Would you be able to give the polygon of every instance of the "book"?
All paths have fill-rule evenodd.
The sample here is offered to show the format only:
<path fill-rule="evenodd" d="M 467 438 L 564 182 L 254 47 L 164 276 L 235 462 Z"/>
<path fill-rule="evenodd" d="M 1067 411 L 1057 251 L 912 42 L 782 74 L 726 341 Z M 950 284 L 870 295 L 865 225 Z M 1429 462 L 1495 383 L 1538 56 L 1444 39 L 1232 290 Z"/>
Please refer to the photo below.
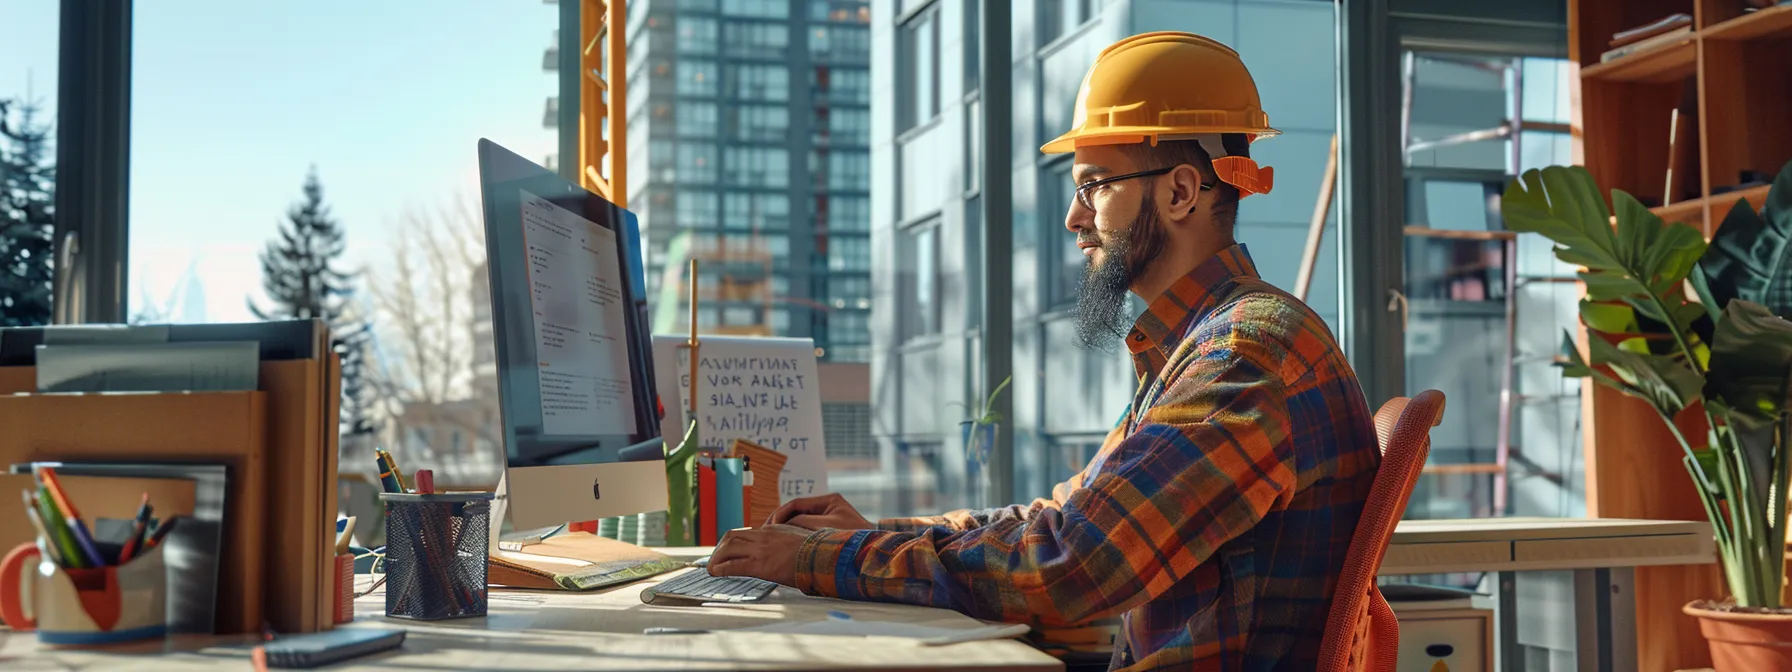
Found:
<path fill-rule="evenodd" d="M 566 532 L 523 547 L 521 551 L 499 551 L 488 559 L 488 580 L 491 584 L 536 589 L 588 590 L 638 580 L 688 566 L 685 562 L 633 544 L 604 538 L 585 532 Z"/>
<path fill-rule="evenodd" d="M 1683 27 L 1690 27 L 1694 21 L 1691 15 L 1684 13 L 1676 13 L 1647 24 L 1619 32 L 1614 34 L 1609 46 L 1614 48 L 1633 43 Z"/>
<path fill-rule="evenodd" d="M 1606 51 L 1601 56 L 1601 62 L 1609 62 L 1635 54 L 1649 51 L 1692 39 L 1692 30 L 1690 26 L 1684 26 L 1654 36 Z"/>

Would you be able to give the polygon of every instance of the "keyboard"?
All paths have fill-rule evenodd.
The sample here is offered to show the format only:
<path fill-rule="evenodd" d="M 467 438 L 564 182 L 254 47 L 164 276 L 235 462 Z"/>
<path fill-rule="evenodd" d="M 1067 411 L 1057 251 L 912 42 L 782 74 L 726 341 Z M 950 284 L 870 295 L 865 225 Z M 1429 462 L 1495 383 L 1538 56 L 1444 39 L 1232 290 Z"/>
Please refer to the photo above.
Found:
<path fill-rule="evenodd" d="M 673 604 L 693 605 L 708 602 L 728 602 L 733 603 L 756 602 L 768 596 L 779 584 L 751 577 L 712 577 L 705 568 L 699 567 L 686 571 L 662 582 L 644 589 L 641 596 L 643 603 L 660 605 Z"/>

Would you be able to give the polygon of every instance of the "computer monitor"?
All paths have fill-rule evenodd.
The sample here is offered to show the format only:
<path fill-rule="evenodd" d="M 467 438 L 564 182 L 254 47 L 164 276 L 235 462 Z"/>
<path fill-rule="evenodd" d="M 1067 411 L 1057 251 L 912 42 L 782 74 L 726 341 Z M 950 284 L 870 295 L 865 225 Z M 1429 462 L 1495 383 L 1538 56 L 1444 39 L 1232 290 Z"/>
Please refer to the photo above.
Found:
<path fill-rule="evenodd" d="M 484 138 L 478 147 L 501 417 L 507 463 L 504 486 L 511 523 L 519 530 L 661 509 L 667 507 L 667 489 L 647 322 L 639 230 L 631 213 Z"/>

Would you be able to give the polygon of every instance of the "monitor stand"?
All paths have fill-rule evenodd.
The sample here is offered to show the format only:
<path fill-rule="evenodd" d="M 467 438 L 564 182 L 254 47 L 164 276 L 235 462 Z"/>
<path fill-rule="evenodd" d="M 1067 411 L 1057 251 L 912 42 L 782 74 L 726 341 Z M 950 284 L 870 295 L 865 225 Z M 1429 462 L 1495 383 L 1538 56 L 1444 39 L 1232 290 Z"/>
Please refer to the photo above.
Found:
<path fill-rule="evenodd" d="M 500 551 L 499 544 L 502 528 L 508 514 L 508 502 L 507 469 L 501 473 L 490 508 L 488 524 L 488 556 L 498 556 Z"/>

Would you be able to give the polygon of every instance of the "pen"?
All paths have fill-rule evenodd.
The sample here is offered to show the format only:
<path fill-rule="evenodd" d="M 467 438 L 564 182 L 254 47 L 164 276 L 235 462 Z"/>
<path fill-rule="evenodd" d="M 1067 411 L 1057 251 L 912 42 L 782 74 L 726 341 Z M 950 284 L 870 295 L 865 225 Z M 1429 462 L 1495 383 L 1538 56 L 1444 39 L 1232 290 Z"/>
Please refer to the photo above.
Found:
<path fill-rule="evenodd" d="M 402 489 L 396 477 L 396 473 L 388 466 L 386 457 L 383 451 L 377 451 L 376 456 L 376 470 L 383 490 L 388 493 L 401 493 Z"/>
<path fill-rule="evenodd" d="M 707 629 L 677 628 L 675 627 L 650 627 L 643 631 L 644 635 L 692 634 L 706 634 L 714 631 Z"/>
<path fill-rule="evenodd" d="M 388 451 L 380 450 L 379 452 L 384 458 L 399 488 L 398 492 L 402 493 L 411 491 L 409 485 L 405 479 L 395 457 Z"/>
<path fill-rule="evenodd" d="M 94 545 L 91 536 L 80 518 L 79 514 L 61 487 L 59 480 L 53 468 L 46 466 L 39 468 L 38 473 L 54 499 L 77 543 L 81 552 L 85 553 L 92 567 L 105 566 L 105 561 Z"/>
<path fill-rule="evenodd" d="M 146 491 L 142 496 L 142 500 L 134 522 L 132 532 L 120 552 L 117 564 L 122 565 L 129 561 L 141 543 L 142 536 L 146 530 L 152 508 L 149 502 L 149 496 Z"/>

